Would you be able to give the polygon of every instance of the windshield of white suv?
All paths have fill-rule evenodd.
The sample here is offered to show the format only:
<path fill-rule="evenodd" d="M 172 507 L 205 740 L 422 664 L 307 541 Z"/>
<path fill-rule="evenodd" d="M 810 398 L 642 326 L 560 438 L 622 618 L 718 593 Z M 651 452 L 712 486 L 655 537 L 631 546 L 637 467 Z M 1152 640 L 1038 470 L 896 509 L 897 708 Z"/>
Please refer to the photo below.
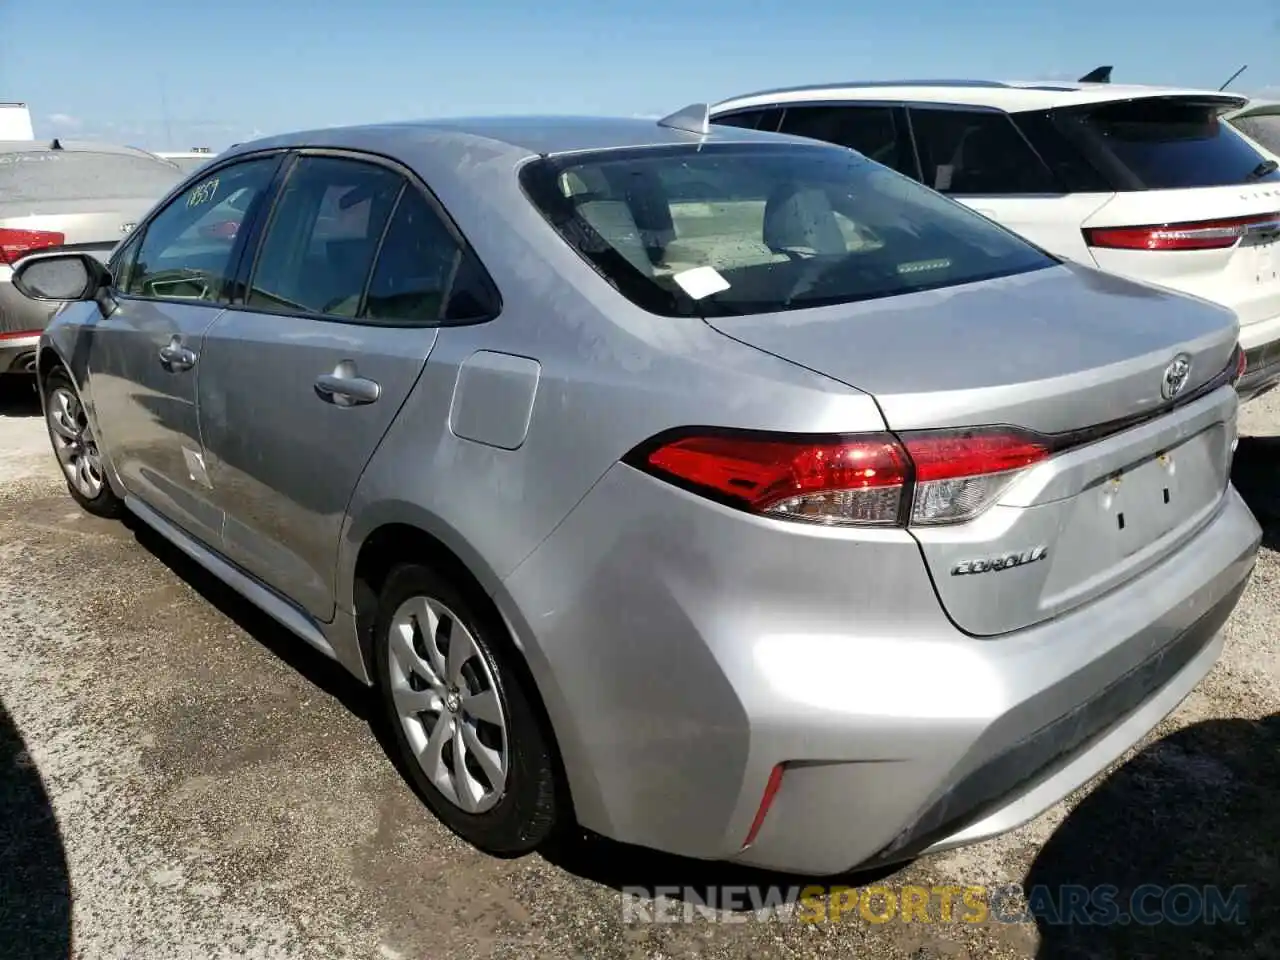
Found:
<path fill-rule="evenodd" d="M 1055 265 L 1057 260 L 969 209 L 849 150 L 824 145 L 737 143 L 600 151 L 532 161 L 520 173 L 526 193 L 563 238 L 625 296 L 648 311 L 668 316 L 757 314 L 883 298 L 1025 272 Z"/>
<path fill-rule="evenodd" d="M 1054 111 L 1063 131 L 1076 140 L 1124 191 L 1224 186 L 1280 180 L 1280 174 L 1219 115 L 1230 104 L 1216 100 L 1199 100 L 1182 97 L 1151 97 Z"/>

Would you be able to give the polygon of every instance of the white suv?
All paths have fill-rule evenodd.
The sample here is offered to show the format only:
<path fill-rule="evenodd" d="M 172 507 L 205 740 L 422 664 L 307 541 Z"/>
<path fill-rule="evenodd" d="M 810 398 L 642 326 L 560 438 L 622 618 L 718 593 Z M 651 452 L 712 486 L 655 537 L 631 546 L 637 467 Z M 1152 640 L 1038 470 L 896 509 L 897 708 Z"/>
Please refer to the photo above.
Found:
<path fill-rule="evenodd" d="M 1079 82 L 925 82 L 856 83 L 783 89 L 733 98 L 710 108 L 714 123 L 789 133 L 842 144 L 957 199 L 1061 257 L 1221 303 L 1237 313 L 1249 366 L 1239 389 L 1246 400 L 1280 383 L 1280 175 L 1273 160 L 1219 118 L 1247 103 L 1246 98 L 1217 92 Z"/>

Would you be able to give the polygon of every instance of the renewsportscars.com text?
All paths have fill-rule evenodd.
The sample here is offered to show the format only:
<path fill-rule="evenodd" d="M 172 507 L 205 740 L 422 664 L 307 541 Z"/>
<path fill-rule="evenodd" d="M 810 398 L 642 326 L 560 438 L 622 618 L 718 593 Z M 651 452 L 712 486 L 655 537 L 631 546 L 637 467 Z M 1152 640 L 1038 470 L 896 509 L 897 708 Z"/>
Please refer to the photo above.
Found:
<path fill-rule="evenodd" d="M 1039 885 L 1026 888 L 1019 884 L 996 886 L 847 886 L 763 887 L 759 886 L 679 887 L 623 887 L 623 921 L 633 923 L 681 923 L 703 919 L 733 923 L 786 920 L 809 923 L 1036 923 L 1056 925 L 1151 925 L 1244 924 L 1248 922 L 1248 899 L 1245 887 L 1143 884 L 1127 892 L 1111 885 Z"/>

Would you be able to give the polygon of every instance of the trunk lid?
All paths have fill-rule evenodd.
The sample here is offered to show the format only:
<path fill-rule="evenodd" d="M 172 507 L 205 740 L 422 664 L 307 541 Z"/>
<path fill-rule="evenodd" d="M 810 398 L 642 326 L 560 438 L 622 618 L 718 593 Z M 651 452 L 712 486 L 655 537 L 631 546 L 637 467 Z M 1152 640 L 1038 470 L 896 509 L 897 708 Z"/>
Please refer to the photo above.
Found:
<path fill-rule="evenodd" d="M 1238 329 L 1233 314 L 1220 307 L 1069 263 L 1001 279 L 859 303 L 776 314 L 710 318 L 706 321 L 723 334 L 875 395 L 890 429 L 901 430 L 1007 423 L 1050 434 L 1085 428 L 1160 408 L 1162 372 L 1179 352 L 1192 358 L 1186 393 L 1215 377 L 1231 359 Z"/>
<path fill-rule="evenodd" d="M 131 199 L 52 201 L 42 204 L 39 213 L 18 215 L 10 212 L 15 205 L 0 204 L 0 229 L 55 232 L 64 235 L 63 246 L 44 248 L 46 252 L 58 249 L 87 251 L 105 262 L 115 247 L 147 213 L 154 204 L 154 198 Z"/>
<path fill-rule="evenodd" d="M 1199 296 L 1230 307 L 1236 313 L 1243 327 L 1280 316 L 1280 181 L 1261 184 L 1118 193 L 1082 223 L 1087 236 L 1139 226 L 1173 224 L 1192 231 L 1223 221 L 1248 221 L 1248 231 L 1230 246 L 1208 249 L 1115 249 L 1093 243 L 1089 250 L 1099 267 L 1109 272 Z"/>
<path fill-rule="evenodd" d="M 1002 279 L 864 303 L 762 316 L 713 318 L 706 321 L 725 335 L 871 393 L 892 431 L 1005 424 L 1052 435 L 1133 419 L 1131 427 L 1108 430 L 1015 476 L 992 507 L 965 524 L 912 527 L 945 609 L 959 628 L 976 635 L 999 635 L 1056 616 L 1140 574 L 1177 550 L 1218 508 L 1228 481 L 1237 402 L 1234 390 L 1216 390 L 1170 409 L 1160 390 L 1166 370 L 1177 355 L 1191 360 L 1181 397 L 1192 397 L 1231 364 L 1239 331 L 1233 314 L 1218 306 L 1072 265 L 1062 265 Z"/>

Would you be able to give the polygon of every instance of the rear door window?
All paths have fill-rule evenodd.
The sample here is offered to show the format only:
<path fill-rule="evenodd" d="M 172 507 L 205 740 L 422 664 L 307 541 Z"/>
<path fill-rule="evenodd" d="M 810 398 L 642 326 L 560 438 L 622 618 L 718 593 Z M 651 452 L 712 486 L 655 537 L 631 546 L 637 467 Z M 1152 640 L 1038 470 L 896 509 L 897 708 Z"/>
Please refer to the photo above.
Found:
<path fill-rule="evenodd" d="M 405 182 L 401 175 L 380 165 L 341 158 L 304 156 L 295 164 L 281 192 L 260 245 L 247 300 L 249 306 L 273 312 L 316 314 L 356 318 L 382 237 Z"/>
<path fill-rule="evenodd" d="M 411 187 L 405 190 L 385 235 L 360 316 L 364 322 L 427 326 L 443 323 L 464 322 L 494 315 L 497 311 L 497 297 L 491 282 L 473 253 L 458 243 L 444 222 L 419 190 Z"/>
<path fill-rule="evenodd" d="M 1264 157 L 1219 117 L 1230 102 L 1181 98 L 1145 98 L 1080 107 L 1061 108 L 1055 112 L 1057 122 L 1105 167 L 1119 189 L 1127 191 L 1208 187 L 1280 180 L 1280 173 L 1269 170 Z"/>
<path fill-rule="evenodd" d="M 713 122 L 716 124 L 748 129 L 762 129 L 761 121 L 770 112 L 762 109 L 737 112 L 714 118 Z M 768 129 L 767 123 L 763 128 Z"/>
<path fill-rule="evenodd" d="M 856 150 L 872 160 L 915 178 L 919 176 L 904 110 L 878 106 L 805 106 L 787 108 L 779 132 L 822 140 Z"/>
<path fill-rule="evenodd" d="M 712 123 L 720 125 L 759 130 L 767 132 L 777 132 L 784 111 L 780 106 L 762 109 L 739 111 L 712 118 Z"/>
<path fill-rule="evenodd" d="M 911 106 L 908 112 L 919 156 L 922 182 L 940 192 L 957 195 L 1004 196 L 1058 194 L 1064 192 L 1059 182 L 1017 129 L 1008 115 L 1002 112 Z"/>
<path fill-rule="evenodd" d="M 1112 182 L 1093 164 L 1079 146 L 1066 136 L 1054 121 L 1051 111 L 1042 110 L 1014 113 L 1010 115 L 1019 130 L 1042 160 L 1050 169 L 1063 190 L 1070 193 L 1114 192 Z"/>

